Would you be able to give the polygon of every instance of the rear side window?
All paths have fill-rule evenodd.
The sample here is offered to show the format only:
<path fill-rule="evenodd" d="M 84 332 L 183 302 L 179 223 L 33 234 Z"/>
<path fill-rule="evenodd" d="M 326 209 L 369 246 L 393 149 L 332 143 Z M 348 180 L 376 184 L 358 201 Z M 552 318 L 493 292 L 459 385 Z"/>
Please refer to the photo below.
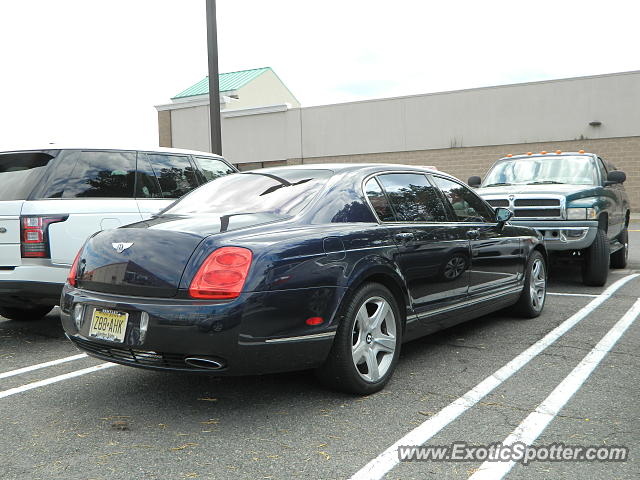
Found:
<path fill-rule="evenodd" d="M 455 220 L 463 222 L 490 222 L 494 221 L 494 215 L 493 210 L 482 201 L 478 196 L 465 186 L 451 180 L 435 176 L 433 178 L 436 184 L 441 190 L 452 209 L 455 215 Z"/>
<path fill-rule="evenodd" d="M 0 200 L 24 200 L 28 198 L 35 186 L 37 186 L 44 173 L 48 164 L 54 157 L 48 153 L 40 152 L 21 152 L 19 153 L 11 153 L 0 155 Z"/>
<path fill-rule="evenodd" d="M 135 152 L 99 151 L 73 151 L 65 158 L 66 162 L 76 161 L 71 175 L 64 188 L 62 198 L 84 198 L 88 197 L 117 198 L 132 198 L 134 194 L 136 156 Z"/>
<path fill-rule="evenodd" d="M 365 185 L 365 193 L 379 220 L 385 222 L 391 222 L 395 221 L 395 217 L 388 199 L 379 184 L 375 178 L 371 178 Z"/>
<path fill-rule="evenodd" d="M 218 159 L 205 157 L 194 157 L 200 170 L 199 173 L 201 183 L 206 183 L 222 176 L 230 174 L 236 171 L 224 162 Z"/>
<path fill-rule="evenodd" d="M 148 156 L 152 168 L 158 180 L 162 192 L 163 198 L 179 198 L 200 185 L 197 180 L 195 171 L 188 157 L 184 156 L 161 154 L 149 154 Z"/>
<path fill-rule="evenodd" d="M 395 174 L 384 174 L 377 177 L 387 194 L 399 222 L 423 222 L 446 221 L 446 215 L 440 198 L 436 190 L 428 181 L 425 175 L 408 173 L 399 173 Z"/>

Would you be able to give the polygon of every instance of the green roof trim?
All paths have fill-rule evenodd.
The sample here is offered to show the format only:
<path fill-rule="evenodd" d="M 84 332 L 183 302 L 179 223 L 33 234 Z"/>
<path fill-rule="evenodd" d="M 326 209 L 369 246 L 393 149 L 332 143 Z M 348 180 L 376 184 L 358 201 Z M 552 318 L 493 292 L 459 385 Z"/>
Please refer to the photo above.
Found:
<path fill-rule="evenodd" d="M 267 71 L 271 71 L 270 67 L 259 68 L 219 74 L 219 92 L 225 92 L 237 90 Z M 193 96 L 204 95 L 209 93 L 209 78 L 208 76 L 197 83 L 177 94 L 171 99 L 175 99 Z"/>

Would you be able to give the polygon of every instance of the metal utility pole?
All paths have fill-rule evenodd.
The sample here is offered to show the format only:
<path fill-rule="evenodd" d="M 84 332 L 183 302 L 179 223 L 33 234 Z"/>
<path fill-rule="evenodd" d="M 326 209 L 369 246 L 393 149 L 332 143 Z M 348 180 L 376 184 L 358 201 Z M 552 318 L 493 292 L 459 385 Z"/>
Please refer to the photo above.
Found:
<path fill-rule="evenodd" d="M 221 123 L 220 112 L 219 82 L 218 59 L 217 33 L 216 10 L 216 0 L 206 0 L 207 37 L 208 53 L 209 93 L 211 152 L 217 154 L 222 155 Z"/>

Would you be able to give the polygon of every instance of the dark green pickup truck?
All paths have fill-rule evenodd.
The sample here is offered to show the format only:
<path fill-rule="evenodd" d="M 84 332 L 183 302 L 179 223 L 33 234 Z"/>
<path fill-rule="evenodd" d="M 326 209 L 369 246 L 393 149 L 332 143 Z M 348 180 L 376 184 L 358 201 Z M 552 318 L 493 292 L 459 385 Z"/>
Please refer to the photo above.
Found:
<path fill-rule="evenodd" d="M 610 266 L 614 268 L 626 268 L 628 253 L 628 228 L 630 217 L 630 204 L 622 183 L 627 179 L 625 173 L 617 169 L 609 162 L 594 154 L 581 151 L 515 155 L 498 159 L 482 181 L 480 177 L 471 177 L 468 182 L 492 206 L 509 208 L 513 213 L 512 224 L 534 227 L 544 238 L 547 249 L 552 255 L 564 255 L 579 259 L 582 263 L 582 279 L 586 285 L 601 286 L 605 284 Z"/>

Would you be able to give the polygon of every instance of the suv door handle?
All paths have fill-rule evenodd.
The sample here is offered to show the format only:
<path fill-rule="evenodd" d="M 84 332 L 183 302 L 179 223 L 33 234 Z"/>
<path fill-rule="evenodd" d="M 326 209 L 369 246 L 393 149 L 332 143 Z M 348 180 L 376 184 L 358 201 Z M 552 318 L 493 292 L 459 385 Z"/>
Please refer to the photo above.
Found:
<path fill-rule="evenodd" d="M 398 243 L 404 243 L 414 239 L 414 234 L 409 232 L 403 232 L 401 233 L 397 233 L 395 236 L 396 241 L 400 242 Z"/>
<path fill-rule="evenodd" d="M 480 238 L 480 230 L 476 229 L 471 229 L 466 232 L 466 234 L 469 239 L 476 240 Z"/>

